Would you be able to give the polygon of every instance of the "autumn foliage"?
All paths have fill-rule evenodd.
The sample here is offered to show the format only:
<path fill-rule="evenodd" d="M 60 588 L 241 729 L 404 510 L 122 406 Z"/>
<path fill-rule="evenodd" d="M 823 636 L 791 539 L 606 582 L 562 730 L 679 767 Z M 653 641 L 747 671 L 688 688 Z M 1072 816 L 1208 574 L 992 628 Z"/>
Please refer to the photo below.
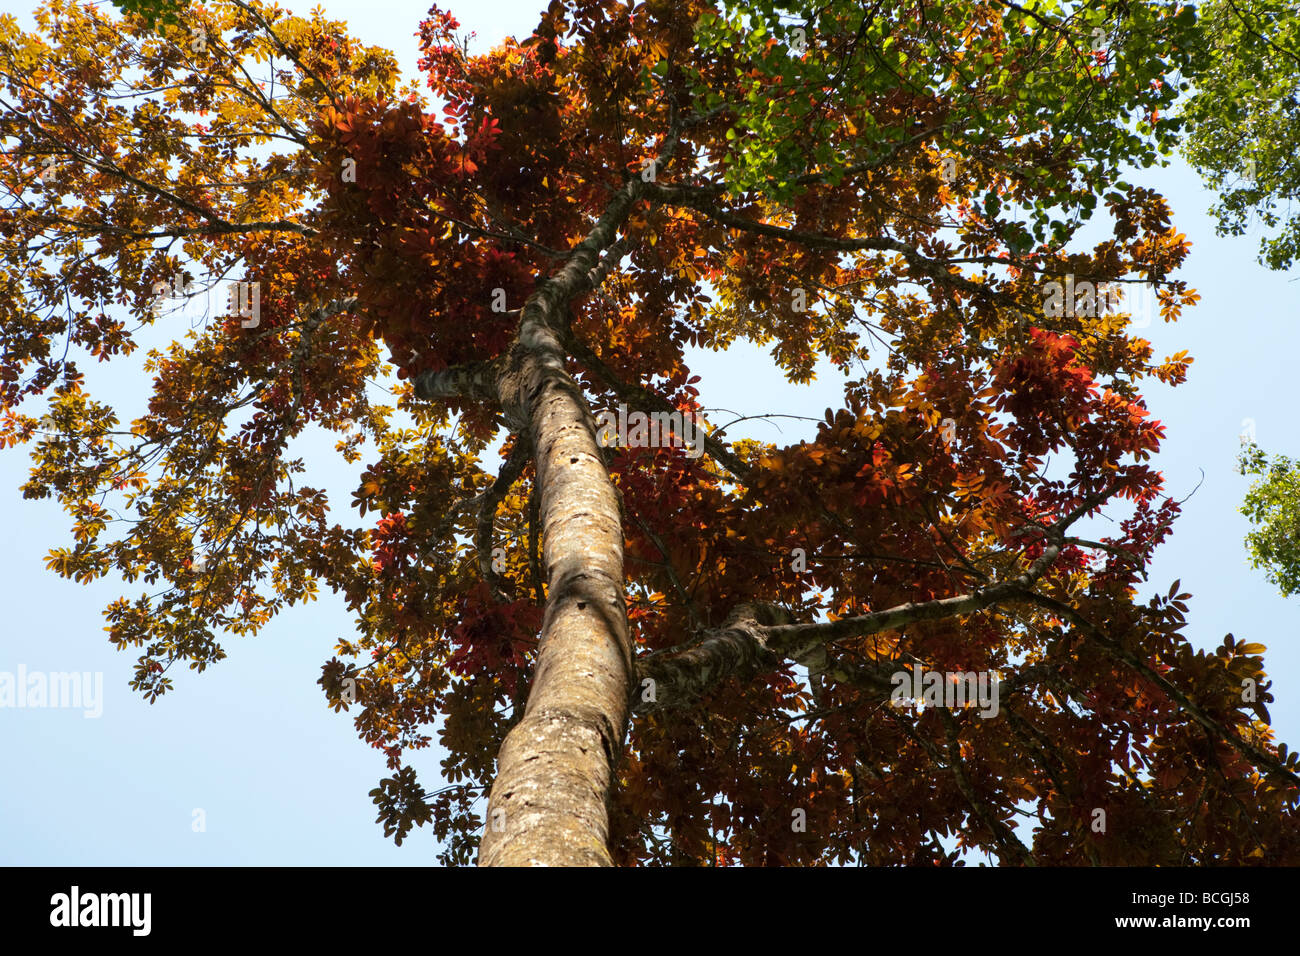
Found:
<path fill-rule="evenodd" d="M 952 864 L 966 850 L 1009 864 L 1296 863 L 1297 758 L 1273 740 L 1261 646 L 1228 638 L 1212 652 L 1194 650 L 1182 634 L 1187 594 L 1138 599 L 1152 552 L 1174 534 L 1179 510 L 1150 461 L 1165 433 L 1139 392 L 1143 379 L 1182 382 L 1190 356 L 1155 357 L 1125 309 L 1047 317 L 1042 285 L 1067 274 L 1118 287 L 1154 282 L 1168 321 L 1197 297 L 1174 273 L 1190 253 L 1159 194 L 1120 179 L 1122 165 L 1147 166 L 1176 139 L 1174 72 L 1193 72 L 1194 16 L 1176 3 L 1084 4 L 1037 19 L 1000 2 L 890 3 L 874 17 L 858 3 L 749 5 L 740 14 L 700 0 L 555 0 L 531 35 L 471 56 L 450 13 L 434 7 L 419 27 L 426 92 L 400 87 L 392 58 L 349 37 L 341 24 L 236 0 L 191 8 L 160 34 L 87 5 L 52 3 L 38 37 L 0 20 L 4 165 L 0 442 L 30 444 L 37 467 L 23 494 L 59 498 L 72 519 L 73 543 L 50 552 L 51 569 L 82 581 L 109 574 L 151 587 L 106 609 L 110 640 L 139 653 L 133 686 L 155 700 L 179 663 L 201 670 L 225 656 L 221 634 L 250 634 L 322 586 L 343 594 L 356 625 L 321 669 L 322 691 L 393 771 L 372 793 L 387 834 L 430 825 L 446 863 L 475 859 L 502 740 L 521 720 L 563 594 L 554 575 L 589 556 L 547 550 L 556 523 L 587 508 L 587 498 L 537 479 L 550 434 L 508 397 L 530 358 L 529 314 L 562 343 L 578 428 L 618 404 L 727 422 L 703 403 L 689 355 L 746 341 L 764 346 L 790 381 L 808 382 L 823 359 L 843 381 L 843 403 L 788 445 L 712 434 L 701 458 L 671 447 L 608 447 L 601 462 L 618 496 L 633 672 L 622 676 L 633 717 L 626 735 L 612 713 L 606 847 L 617 864 Z M 147 414 L 128 423 L 86 391 L 76 360 L 128 357 L 139 327 L 168 321 L 149 310 L 154 284 L 179 271 L 262 283 L 258 325 L 226 310 L 145 362 L 155 381 Z M 893 706 L 889 675 L 917 662 L 934 671 L 1002 674 L 1000 713 Z M 337 454 L 365 466 L 348 513 L 319 490 L 288 444 L 313 426 L 338 432 Z M 1094 214 L 1106 216 L 1111 235 L 1084 251 L 1071 239 Z M 367 379 L 395 385 L 395 405 L 377 404 Z M 1096 539 L 1081 530 L 1100 511 L 1115 521 Z M 244 67 L 273 72 L 275 99 Z"/>

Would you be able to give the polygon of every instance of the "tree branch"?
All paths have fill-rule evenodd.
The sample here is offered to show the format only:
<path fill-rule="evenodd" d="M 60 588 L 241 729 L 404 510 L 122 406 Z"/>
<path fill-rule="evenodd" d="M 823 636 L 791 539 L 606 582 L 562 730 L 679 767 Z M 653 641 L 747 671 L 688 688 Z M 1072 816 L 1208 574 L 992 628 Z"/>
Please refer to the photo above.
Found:
<path fill-rule="evenodd" d="M 1018 838 L 1012 829 L 993 812 L 978 796 L 966 772 L 958 738 L 956 722 L 951 714 L 941 708 L 940 715 L 944 723 L 948 757 L 947 766 L 953 772 L 958 788 L 981 821 L 991 830 L 1002 849 L 1004 859 L 1008 857 L 1018 858 L 1022 865 L 1031 867 L 1036 865 L 1032 853 Z"/>
<path fill-rule="evenodd" d="M 635 712 L 642 715 L 660 706 L 687 706 L 728 676 L 747 676 L 761 667 L 774 668 L 785 658 L 818 662 L 815 645 L 902 628 L 911 623 L 962 616 L 1002 603 L 1034 601 L 1040 597 L 1032 588 L 1057 559 L 1064 545 L 1064 529 L 1099 505 L 1110 494 L 1109 490 L 1093 495 L 1049 527 L 1036 526 L 1052 539 L 1022 574 L 961 595 L 922 602 L 911 602 L 883 610 L 829 622 L 793 624 L 787 611 L 774 605 L 748 604 L 738 606 L 721 629 L 709 630 L 686 644 L 646 654 L 637 661 L 637 682 L 653 681 L 655 701 L 638 701 Z M 835 677 L 835 667 L 826 667 L 825 674 Z"/>
<path fill-rule="evenodd" d="M 1282 777 L 1295 786 L 1300 787 L 1300 776 L 1288 769 L 1264 750 L 1240 738 L 1209 715 L 1182 691 L 1135 654 L 1107 635 L 1070 605 L 1042 594 L 1036 593 L 1028 596 L 1030 601 L 1061 616 L 1098 643 L 1109 655 L 1131 668 L 1156 685 L 1194 720 L 1217 738 L 1230 745 L 1254 764 Z"/>
<path fill-rule="evenodd" d="M 475 536 L 478 566 L 483 579 L 489 585 L 497 602 L 504 602 L 514 599 L 514 586 L 510 581 L 496 572 L 493 566 L 492 544 L 496 508 L 518 478 L 532 455 L 526 436 L 520 435 L 516 440 L 496 480 L 483 497 L 480 504 Z"/>
<path fill-rule="evenodd" d="M 646 387 L 626 383 L 596 355 L 594 351 L 570 332 L 565 339 L 566 346 L 574 357 L 608 386 L 619 400 L 643 410 L 673 413 L 679 411 L 668 400 Z M 705 451 L 743 483 L 748 480 L 750 469 L 730 449 L 727 444 L 711 436 L 707 431 L 703 431 Z"/>
<path fill-rule="evenodd" d="M 748 218 L 724 211 L 703 200 L 691 187 L 646 184 L 648 197 L 657 202 L 690 208 L 727 227 L 809 246 L 847 252 L 872 250 L 894 252 L 901 255 L 918 270 L 942 282 L 972 294 L 989 294 L 989 288 L 948 269 L 944 264 L 923 256 L 913 247 L 901 241 L 887 237 L 834 237 L 756 222 Z"/>
<path fill-rule="evenodd" d="M 440 370 L 428 370 L 418 373 L 412 380 L 416 397 L 424 400 L 445 399 L 466 399 L 475 401 L 492 402 L 497 400 L 497 379 L 502 361 L 498 358 L 456 366 Z"/>
<path fill-rule="evenodd" d="M 741 604 L 734 609 L 720 628 L 705 630 L 694 640 L 684 645 L 649 654 L 637 661 L 637 680 L 630 690 L 635 694 L 634 712 L 644 714 L 663 706 L 685 706 L 695 701 L 712 687 L 731 676 L 745 677 L 760 670 L 772 669 L 779 665 L 782 655 L 767 648 L 765 633 L 768 628 L 789 623 L 793 618 L 786 609 L 770 604 Z"/>

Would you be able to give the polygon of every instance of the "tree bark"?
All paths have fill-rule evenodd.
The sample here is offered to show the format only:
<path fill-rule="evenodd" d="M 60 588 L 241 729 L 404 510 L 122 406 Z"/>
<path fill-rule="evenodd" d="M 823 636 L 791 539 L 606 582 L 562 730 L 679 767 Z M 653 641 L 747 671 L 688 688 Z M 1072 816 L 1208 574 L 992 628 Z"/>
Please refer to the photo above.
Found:
<path fill-rule="evenodd" d="M 543 282 L 523 307 L 519 331 L 498 377 L 497 390 L 505 422 L 528 430 L 533 444 L 543 532 L 543 570 L 547 583 L 546 607 L 535 672 L 523 718 L 508 734 L 500 751 L 479 858 L 479 866 L 542 865 L 573 866 L 610 865 L 607 801 L 627 730 L 633 654 L 624 598 L 623 535 L 619 502 L 597 443 L 595 423 L 581 390 L 565 369 L 568 301 L 600 278 L 599 252 L 608 248 L 638 193 L 639 182 L 632 181 L 620 192 L 559 274 Z"/>

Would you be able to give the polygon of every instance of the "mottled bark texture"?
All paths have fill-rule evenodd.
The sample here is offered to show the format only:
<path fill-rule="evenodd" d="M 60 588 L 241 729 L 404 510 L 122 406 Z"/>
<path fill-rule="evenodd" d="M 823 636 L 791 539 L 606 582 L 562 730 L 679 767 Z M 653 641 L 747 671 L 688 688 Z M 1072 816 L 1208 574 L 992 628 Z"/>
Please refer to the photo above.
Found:
<path fill-rule="evenodd" d="M 623 536 L 618 500 L 597 443 L 594 419 L 578 386 L 565 370 L 568 301 L 601 277 L 600 251 L 609 248 L 639 191 L 634 179 L 615 197 L 594 229 L 556 276 L 544 281 L 524 305 L 518 334 L 496 381 L 497 397 L 508 425 L 527 429 L 534 450 L 543 539 L 543 570 L 547 583 L 547 600 L 537 662 L 523 718 L 509 733 L 500 751 L 479 858 L 479 865 L 609 865 L 607 800 L 627 729 L 633 655 L 624 599 Z"/>
<path fill-rule="evenodd" d="M 766 636 L 767 627 L 792 623 L 792 618 L 786 609 L 766 604 L 744 604 L 735 608 L 721 627 L 705 630 L 695 639 L 683 645 L 647 655 L 637 662 L 638 690 L 635 709 L 639 715 L 663 707 L 685 707 L 696 703 L 708 690 L 729 677 L 745 678 L 759 671 L 772 670 L 779 665 L 784 655 L 768 647 Z"/>
<path fill-rule="evenodd" d="M 423 371 L 413 378 L 414 395 L 422 399 L 464 398 L 482 401 L 496 399 L 496 382 L 500 369 L 500 363 L 496 361 L 486 361 L 440 370 Z"/>

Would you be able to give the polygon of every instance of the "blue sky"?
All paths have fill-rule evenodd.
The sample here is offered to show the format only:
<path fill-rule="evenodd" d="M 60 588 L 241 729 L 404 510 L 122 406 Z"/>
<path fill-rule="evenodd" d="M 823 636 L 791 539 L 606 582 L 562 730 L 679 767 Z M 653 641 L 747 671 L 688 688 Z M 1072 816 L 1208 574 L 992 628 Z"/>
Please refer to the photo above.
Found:
<path fill-rule="evenodd" d="M 30 466 L 23 448 L 0 453 L 0 500 L 5 546 L 0 551 L 0 670 L 103 672 L 102 716 L 88 719 L 77 709 L 0 709 L 0 744 L 5 772 L 0 779 L 0 863 L 41 865 L 429 864 L 434 854 L 430 836 L 417 830 L 400 849 L 381 836 L 367 792 L 387 773 L 381 756 L 357 740 L 349 715 L 330 712 L 315 681 L 337 638 L 350 634 L 351 620 L 340 600 L 330 596 L 284 613 L 257 637 L 224 641 L 229 658 L 200 675 L 184 672 L 172 693 L 150 706 L 127 687 L 134 654 L 117 652 L 107 642 L 100 610 L 110 599 L 139 590 L 107 579 L 83 587 L 44 570 L 44 554 L 66 542 L 68 521 L 55 503 L 24 501 L 18 490 Z M 1186 348 L 1195 358 L 1187 384 L 1172 389 L 1150 380 L 1144 392 L 1153 415 L 1168 427 L 1158 461 L 1171 495 L 1183 497 L 1205 478 L 1151 569 L 1150 591 L 1165 591 L 1176 577 L 1192 595 L 1186 633 L 1197 647 L 1215 647 L 1226 633 L 1267 645 L 1266 666 L 1274 682 L 1273 724 L 1281 740 L 1300 743 L 1300 603 L 1282 598 L 1248 563 L 1242 540 L 1248 527 L 1237 510 L 1248 484 L 1233 468 L 1244 423 L 1251 420 L 1257 441 L 1270 452 L 1300 453 L 1300 428 L 1293 407 L 1298 286 L 1287 277 L 1256 265 L 1257 236 L 1220 240 L 1205 212 L 1213 200 L 1194 173 L 1178 163 L 1127 178 L 1162 192 L 1171 203 L 1177 227 L 1193 241 L 1191 263 L 1180 273 L 1203 297 L 1176 325 L 1157 322 L 1146 331 L 1160 357 Z M 807 387 L 789 386 L 760 349 L 739 344 L 724 353 L 696 355 L 703 404 L 749 414 L 775 412 L 816 417 L 840 403 L 838 383 L 827 376 Z M 408 75 L 415 75 L 415 27 L 427 9 L 425 2 L 322 0 L 330 16 L 348 21 L 355 36 L 395 52 Z M 545 1 L 453 3 L 447 5 L 480 44 L 530 32 Z M 325 487 L 338 508 L 346 509 L 357 474 L 330 451 L 332 440 L 315 436 L 302 444 L 314 484 Z M 92 395 L 140 409 L 147 383 L 116 365 L 88 372 Z M 780 419 L 781 430 L 760 421 L 730 432 L 775 441 L 799 440 L 810 425 Z M 427 788 L 436 788 L 437 753 L 414 762 Z M 30 25 L 29 0 L 0 0 L 0 9 Z M 160 342 L 183 333 L 189 324 L 179 316 Z M 204 812 L 204 830 L 194 830 L 196 809 Z M 310 3 L 281 4 L 306 13 Z"/>

